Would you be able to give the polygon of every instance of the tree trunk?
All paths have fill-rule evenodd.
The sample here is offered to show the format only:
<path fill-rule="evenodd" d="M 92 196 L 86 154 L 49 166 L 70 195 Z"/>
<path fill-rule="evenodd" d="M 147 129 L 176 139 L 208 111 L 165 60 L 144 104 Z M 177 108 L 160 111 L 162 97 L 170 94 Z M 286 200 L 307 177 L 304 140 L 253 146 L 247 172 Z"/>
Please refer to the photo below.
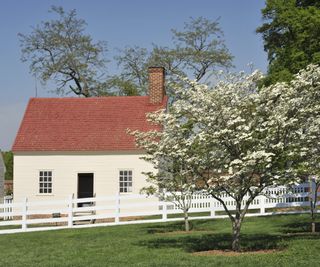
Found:
<path fill-rule="evenodd" d="M 186 232 L 190 231 L 190 228 L 188 216 L 188 211 L 185 210 L 184 213 L 184 218 L 185 226 L 185 230 Z"/>
<path fill-rule="evenodd" d="M 311 232 L 314 233 L 316 232 L 316 228 L 315 215 L 315 211 L 316 213 L 315 209 L 313 201 L 310 203 L 312 203 L 311 206 Z"/>
<path fill-rule="evenodd" d="M 241 220 L 236 218 L 232 224 L 232 250 L 235 251 L 239 251 L 240 249 L 240 236 L 241 224 Z"/>
<path fill-rule="evenodd" d="M 311 220 L 311 232 L 314 233 L 316 232 L 316 222 L 317 204 L 317 196 L 319 185 L 317 184 L 313 181 L 313 185 L 312 183 L 310 187 L 311 189 L 311 195 L 310 202 Z"/>
<path fill-rule="evenodd" d="M 245 205 L 242 211 L 241 210 L 241 206 L 243 199 L 244 195 L 241 195 L 236 198 L 235 197 L 236 203 L 236 208 L 235 215 L 232 215 L 232 214 L 229 210 L 225 202 L 220 198 L 213 194 L 212 195 L 213 197 L 221 203 L 229 217 L 232 223 L 232 250 L 235 251 L 239 251 L 240 249 L 240 235 L 241 225 L 244 219 L 244 217 L 249 207 L 249 206 L 253 200 L 261 191 L 257 192 L 247 200 Z"/>
<path fill-rule="evenodd" d="M 310 203 L 311 219 L 311 232 L 314 234 L 316 231 L 316 221 L 317 205 L 317 186 L 314 190 L 316 191 L 311 193 L 313 193 L 313 198 L 310 199 Z"/>
<path fill-rule="evenodd" d="M 316 226 L 315 222 L 312 222 L 311 225 L 312 233 L 316 233 Z"/>

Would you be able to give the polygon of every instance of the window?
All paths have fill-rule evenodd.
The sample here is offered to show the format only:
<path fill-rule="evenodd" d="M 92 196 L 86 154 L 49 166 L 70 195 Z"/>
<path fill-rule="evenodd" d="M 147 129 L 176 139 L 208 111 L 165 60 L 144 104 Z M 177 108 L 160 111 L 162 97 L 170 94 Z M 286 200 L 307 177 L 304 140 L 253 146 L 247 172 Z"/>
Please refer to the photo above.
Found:
<path fill-rule="evenodd" d="M 132 192 L 132 171 L 130 170 L 121 170 L 119 173 L 119 185 L 120 193 L 125 193 Z"/>
<path fill-rule="evenodd" d="M 52 171 L 40 171 L 39 174 L 39 193 L 42 194 L 51 194 L 52 192 Z"/>

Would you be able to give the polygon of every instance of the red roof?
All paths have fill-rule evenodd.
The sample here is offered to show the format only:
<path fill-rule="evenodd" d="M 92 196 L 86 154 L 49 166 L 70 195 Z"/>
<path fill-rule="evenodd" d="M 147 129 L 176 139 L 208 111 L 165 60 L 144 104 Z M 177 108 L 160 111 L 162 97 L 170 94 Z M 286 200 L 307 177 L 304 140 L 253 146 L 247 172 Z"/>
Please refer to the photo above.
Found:
<path fill-rule="evenodd" d="M 166 96 L 161 104 L 149 104 L 149 96 L 125 96 L 123 97 L 106 97 L 84 98 L 34 98 L 30 99 L 12 149 L 15 152 L 22 151 L 116 151 L 139 150 L 135 145 L 134 138 L 127 134 L 127 129 L 145 131 L 158 128 L 146 121 L 146 113 L 152 112 L 166 107 L 167 100 Z"/>

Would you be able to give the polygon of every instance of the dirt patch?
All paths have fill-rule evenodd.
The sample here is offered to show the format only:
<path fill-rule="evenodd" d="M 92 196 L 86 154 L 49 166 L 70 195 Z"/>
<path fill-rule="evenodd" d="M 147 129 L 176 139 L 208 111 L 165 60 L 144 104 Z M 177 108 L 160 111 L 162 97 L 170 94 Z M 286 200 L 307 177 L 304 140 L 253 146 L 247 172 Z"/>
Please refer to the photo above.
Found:
<path fill-rule="evenodd" d="M 230 250 L 213 250 L 196 252 L 192 253 L 192 255 L 199 256 L 210 256 L 214 255 L 219 256 L 234 256 L 249 255 L 253 255 L 257 254 L 259 255 L 264 254 L 268 254 L 277 253 L 283 251 L 283 250 L 272 249 L 268 249 L 268 250 L 247 251 L 243 251 L 237 252 Z"/>

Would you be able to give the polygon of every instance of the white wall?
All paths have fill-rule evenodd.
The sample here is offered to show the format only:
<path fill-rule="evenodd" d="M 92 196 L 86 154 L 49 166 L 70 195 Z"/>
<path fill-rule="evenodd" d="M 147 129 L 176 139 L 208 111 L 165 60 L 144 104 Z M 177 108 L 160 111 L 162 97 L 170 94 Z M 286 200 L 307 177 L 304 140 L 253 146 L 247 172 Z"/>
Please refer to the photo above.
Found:
<path fill-rule="evenodd" d="M 141 173 L 154 170 L 150 164 L 139 158 L 142 154 L 124 153 L 60 153 L 56 153 L 15 153 L 14 158 L 14 202 L 21 202 L 26 196 L 29 201 L 40 201 L 58 199 L 66 199 L 72 194 L 77 195 L 77 173 L 94 173 L 94 191 L 97 196 L 115 195 L 119 190 L 119 169 L 131 169 L 133 172 L 133 194 L 139 194 L 140 189 L 147 184 L 145 180 L 146 176 Z M 53 170 L 53 190 L 52 194 L 44 195 L 39 194 L 39 170 Z"/>

